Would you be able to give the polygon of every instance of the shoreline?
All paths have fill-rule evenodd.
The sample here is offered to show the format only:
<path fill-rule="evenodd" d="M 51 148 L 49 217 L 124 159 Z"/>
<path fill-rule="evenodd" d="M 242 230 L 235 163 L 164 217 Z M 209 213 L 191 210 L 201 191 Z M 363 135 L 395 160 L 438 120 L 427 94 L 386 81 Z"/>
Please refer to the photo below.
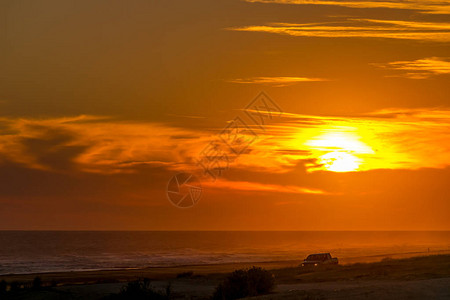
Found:
<path fill-rule="evenodd" d="M 47 300 L 72 299 L 113 299 L 109 297 L 119 294 L 128 282 L 146 278 L 150 280 L 151 288 L 162 293 L 169 285 L 171 289 L 171 299 L 210 299 L 216 288 L 232 271 L 256 266 L 268 270 L 275 278 L 275 289 L 268 295 L 257 297 L 257 299 L 367 299 L 371 300 L 392 299 L 448 299 L 450 295 L 450 254 L 432 254 L 423 256 L 416 255 L 405 258 L 396 258 L 382 259 L 375 262 L 329 265 L 311 269 L 298 267 L 299 260 L 292 261 L 252 263 L 238 263 L 139 269 L 135 270 L 71 272 L 0 276 L 0 280 L 5 280 L 10 286 L 13 282 L 21 287 L 19 291 L 11 292 L 11 299 L 43 299 Z M 38 290 L 30 288 L 30 284 L 37 275 L 41 278 L 42 285 Z"/>
<path fill-rule="evenodd" d="M 142 277 L 147 277 L 151 279 L 165 279 L 184 272 L 192 271 L 197 275 L 201 276 L 228 273 L 241 268 L 249 268 L 255 265 L 265 268 L 269 270 L 283 268 L 298 267 L 303 258 L 299 257 L 299 259 L 292 260 L 276 260 L 258 261 L 196 264 L 184 264 L 169 266 L 153 266 L 141 268 L 120 268 L 85 270 L 52 271 L 46 272 L 18 273 L 0 274 L 0 280 L 26 282 L 31 282 L 35 277 L 39 277 L 46 283 L 57 281 L 59 285 L 84 284 L 84 281 L 92 282 L 99 278 L 106 282 L 124 282 Z M 344 266 L 353 264 L 364 263 L 374 263 L 382 261 L 384 259 L 391 259 L 395 260 L 405 258 L 429 256 L 450 254 L 450 250 L 434 250 L 436 251 L 392 253 L 352 257 L 339 258 L 339 264 Z"/>

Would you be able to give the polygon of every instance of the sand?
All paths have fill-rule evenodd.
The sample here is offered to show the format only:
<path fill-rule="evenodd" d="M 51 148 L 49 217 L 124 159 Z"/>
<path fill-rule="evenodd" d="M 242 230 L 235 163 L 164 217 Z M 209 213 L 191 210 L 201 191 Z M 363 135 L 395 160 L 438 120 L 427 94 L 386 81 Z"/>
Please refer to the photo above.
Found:
<path fill-rule="evenodd" d="M 47 287 L 41 291 L 35 291 L 25 290 L 12 299 L 100 299 L 111 294 L 119 292 L 121 288 L 126 282 L 145 277 L 152 280 L 151 284 L 155 289 L 163 291 L 170 281 L 174 299 L 206 299 L 212 295 L 216 286 L 222 281 L 226 274 L 236 269 L 245 268 L 255 265 L 270 270 L 275 275 L 277 286 L 272 294 L 259 297 L 263 299 L 421 299 L 450 299 L 450 254 L 423 256 L 400 259 L 384 259 L 380 262 L 348 264 L 334 267 L 332 266 L 305 270 L 298 267 L 300 261 L 291 261 L 191 266 L 185 266 L 162 268 L 151 268 L 139 270 L 113 270 L 39 274 L 45 285 L 57 282 L 57 286 Z M 0 276 L 0 280 L 30 282 L 37 274 L 29 275 L 10 275 Z M 179 273 L 192 271 L 193 275 L 187 278 L 176 278 Z"/>

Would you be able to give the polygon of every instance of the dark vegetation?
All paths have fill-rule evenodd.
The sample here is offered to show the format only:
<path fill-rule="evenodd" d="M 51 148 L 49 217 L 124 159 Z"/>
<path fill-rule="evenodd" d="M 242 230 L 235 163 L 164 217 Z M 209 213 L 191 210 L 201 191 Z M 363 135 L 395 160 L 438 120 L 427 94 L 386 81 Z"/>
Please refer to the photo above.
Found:
<path fill-rule="evenodd" d="M 267 294 L 271 292 L 275 286 L 275 279 L 272 273 L 259 267 L 253 267 L 249 269 L 237 270 L 228 275 L 224 280 L 216 289 L 213 295 L 213 300 L 229 300 L 247 297 Z"/>
<path fill-rule="evenodd" d="M 33 282 L 25 282 L 13 281 L 9 284 L 4 280 L 0 281 L 0 299 L 14 298 L 27 293 L 31 291 L 39 291 L 43 289 L 42 283 L 42 279 L 38 276 L 33 279 Z"/>
<path fill-rule="evenodd" d="M 5 295 L 7 291 L 7 282 L 5 280 L 1 280 L 3 281 L 0 281 L 0 295 Z M 1 300 L 1 296 L 0 298 Z"/>
<path fill-rule="evenodd" d="M 42 279 L 38 276 L 34 278 L 32 283 L 32 287 L 30 287 L 34 290 L 40 290 L 42 287 Z"/>
<path fill-rule="evenodd" d="M 122 289 L 118 294 L 114 294 L 104 299 L 113 300 L 119 299 L 148 300 L 163 300 L 170 299 L 171 295 L 171 287 L 169 283 L 166 288 L 164 292 L 157 291 L 151 287 L 149 279 L 145 278 L 130 282 L 122 288 Z"/>
<path fill-rule="evenodd" d="M 194 272 L 192 271 L 186 271 L 188 272 L 184 272 L 177 274 L 176 278 L 192 278 L 194 276 Z"/>

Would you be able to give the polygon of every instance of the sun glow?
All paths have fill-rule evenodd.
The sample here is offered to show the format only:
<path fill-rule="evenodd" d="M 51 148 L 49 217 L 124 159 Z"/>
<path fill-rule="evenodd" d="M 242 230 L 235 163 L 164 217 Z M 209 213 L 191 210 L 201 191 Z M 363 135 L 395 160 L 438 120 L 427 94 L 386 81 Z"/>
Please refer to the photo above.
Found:
<path fill-rule="evenodd" d="M 358 170 L 362 160 L 358 155 L 363 154 L 374 154 L 373 149 L 360 140 L 360 136 L 353 132 L 347 131 L 340 132 L 334 129 L 330 132 L 327 132 L 321 135 L 311 138 L 306 144 L 317 153 L 318 162 L 323 169 L 335 172 L 349 172 Z"/>
<path fill-rule="evenodd" d="M 322 155 L 319 159 L 319 163 L 323 165 L 327 170 L 337 172 L 343 172 L 356 171 L 358 168 L 360 163 L 360 159 L 349 153 L 334 151 L 336 152 L 332 152 Z"/>

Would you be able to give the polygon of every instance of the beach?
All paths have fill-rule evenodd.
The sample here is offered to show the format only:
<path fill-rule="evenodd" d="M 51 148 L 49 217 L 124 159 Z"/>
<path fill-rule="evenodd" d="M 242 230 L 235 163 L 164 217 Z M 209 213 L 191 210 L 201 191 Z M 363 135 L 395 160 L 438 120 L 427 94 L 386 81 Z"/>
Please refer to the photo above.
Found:
<path fill-rule="evenodd" d="M 289 261 L 297 261 L 312 253 L 329 252 L 334 256 L 338 257 L 341 263 L 370 262 L 376 261 L 388 256 L 396 259 L 410 255 L 436 254 L 450 250 L 450 231 L 444 231 L 229 231 L 0 231 L 0 275 L 69 272 L 87 271 L 145 269 L 159 267 L 176 267 L 188 265 L 223 265 L 241 263 Z"/>
<path fill-rule="evenodd" d="M 102 299 L 119 292 L 126 283 L 141 278 L 150 278 L 152 288 L 161 292 L 170 284 L 173 299 L 208 299 L 213 293 L 217 285 L 233 270 L 258 266 L 270 271 L 275 277 L 276 286 L 271 294 L 259 297 L 263 299 L 417 299 L 447 299 L 450 295 L 450 253 L 444 254 L 421 255 L 405 254 L 406 258 L 394 258 L 387 256 L 375 262 L 363 262 L 349 263 L 310 270 L 305 270 L 299 267 L 300 260 L 291 261 L 216 264 L 167 267 L 156 267 L 140 269 L 91 271 L 11 275 L 1 275 L 0 280 L 20 282 L 28 286 L 37 275 L 42 279 L 42 289 L 38 291 L 24 289 L 16 294 L 9 295 L 10 299 Z"/>
<path fill-rule="evenodd" d="M 404 296 L 409 299 L 439 299 L 448 292 L 450 273 L 450 251 L 448 242 L 450 235 L 449 231 L 411 232 L 353 232 L 349 231 L 245 232 L 220 231 L 214 232 L 99 232 L 85 232 L 55 231 L 50 232 L 16 231 L 0 231 L 0 282 L 5 282 L 7 292 L 0 291 L 0 298 L 13 299 L 107 299 L 119 293 L 130 283 L 145 279 L 150 281 L 149 288 L 163 294 L 170 285 L 170 299 L 210 299 L 218 285 L 233 271 L 255 266 L 269 271 L 275 278 L 275 287 L 269 295 L 262 296 L 271 299 L 338 299 L 342 298 L 365 299 L 400 299 Z M 303 269 L 299 266 L 309 253 L 329 252 L 339 259 L 339 266 L 327 268 Z"/>

